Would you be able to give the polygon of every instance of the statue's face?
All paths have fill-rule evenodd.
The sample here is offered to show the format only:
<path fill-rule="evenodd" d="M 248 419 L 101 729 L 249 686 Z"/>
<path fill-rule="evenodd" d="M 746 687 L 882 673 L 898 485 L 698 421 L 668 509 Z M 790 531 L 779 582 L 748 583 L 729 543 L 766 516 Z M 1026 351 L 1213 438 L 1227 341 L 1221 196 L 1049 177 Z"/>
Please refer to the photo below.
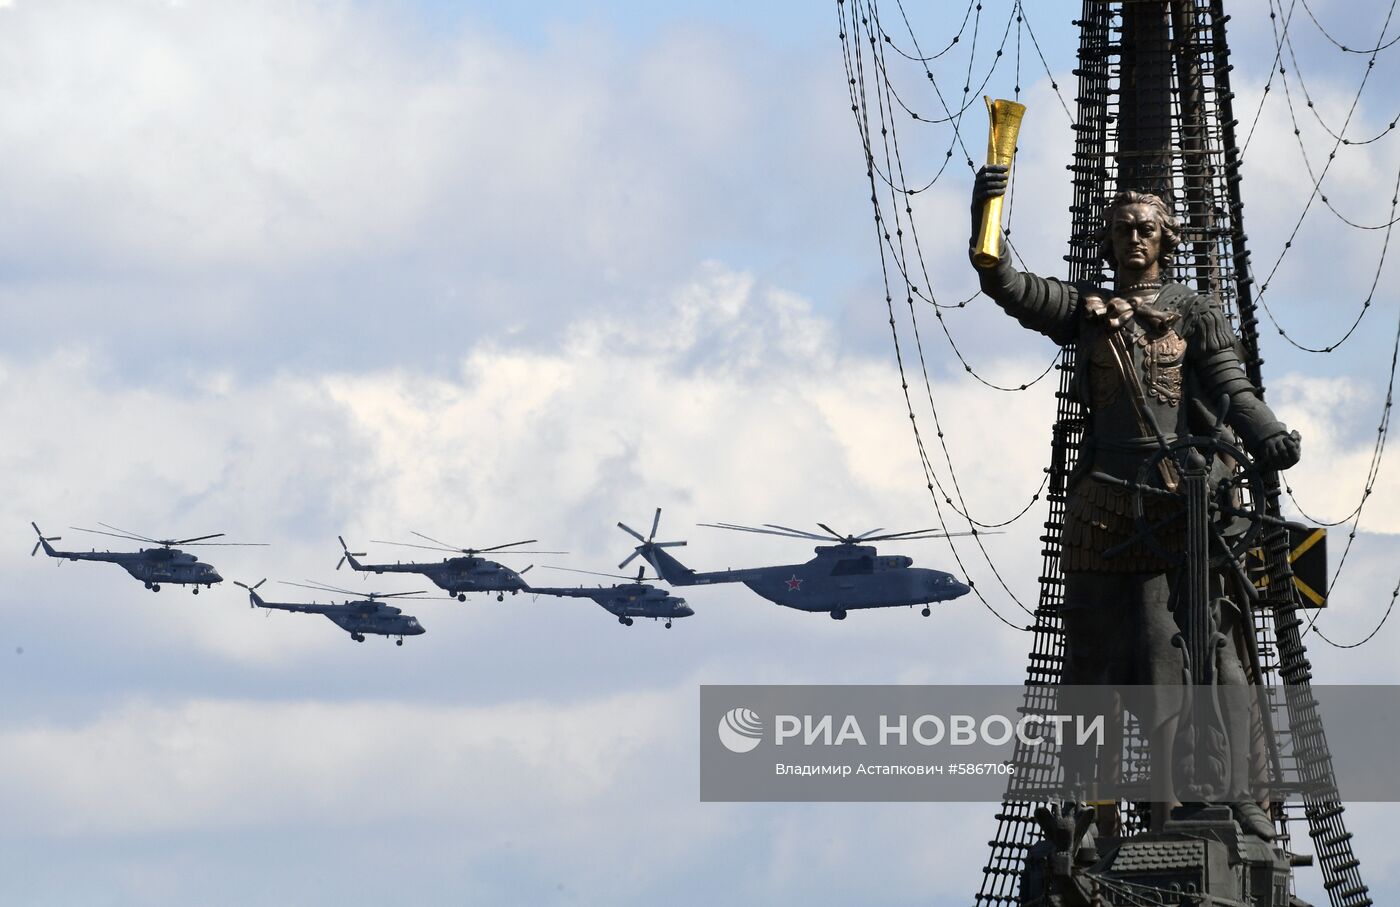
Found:
<path fill-rule="evenodd" d="M 1144 271 L 1160 261 L 1162 246 L 1162 230 L 1158 216 L 1152 206 L 1141 203 L 1120 206 L 1113 211 L 1110 227 L 1110 238 L 1119 269 L 1126 268 L 1136 271 Z"/>

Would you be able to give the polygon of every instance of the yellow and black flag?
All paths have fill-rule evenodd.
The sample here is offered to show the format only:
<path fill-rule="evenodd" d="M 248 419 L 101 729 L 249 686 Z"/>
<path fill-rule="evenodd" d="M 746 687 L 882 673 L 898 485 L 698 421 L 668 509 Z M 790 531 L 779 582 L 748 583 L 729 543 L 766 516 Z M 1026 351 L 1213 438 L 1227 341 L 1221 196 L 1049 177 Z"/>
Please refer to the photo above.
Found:
<path fill-rule="evenodd" d="M 1305 608 L 1321 608 L 1327 605 L 1328 584 L 1326 546 L 1326 528 L 1289 525 L 1289 562 L 1294 575 L 1293 582 L 1299 594 L 1300 605 Z M 1259 589 L 1266 590 L 1269 582 L 1262 549 L 1250 550 L 1248 565 L 1250 573 Z"/>

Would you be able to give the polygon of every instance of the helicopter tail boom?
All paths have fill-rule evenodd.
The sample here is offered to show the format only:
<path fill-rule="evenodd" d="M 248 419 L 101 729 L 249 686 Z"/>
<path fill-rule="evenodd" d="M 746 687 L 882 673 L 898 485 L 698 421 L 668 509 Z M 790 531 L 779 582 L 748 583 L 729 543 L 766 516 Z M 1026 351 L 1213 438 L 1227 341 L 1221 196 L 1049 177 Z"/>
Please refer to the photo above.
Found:
<path fill-rule="evenodd" d="M 697 575 L 695 571 L 687 567 L 661 547 L 654 544 L 639 546 L 638 552 L 667 583 L 677 586 L 697 584 Z"/>

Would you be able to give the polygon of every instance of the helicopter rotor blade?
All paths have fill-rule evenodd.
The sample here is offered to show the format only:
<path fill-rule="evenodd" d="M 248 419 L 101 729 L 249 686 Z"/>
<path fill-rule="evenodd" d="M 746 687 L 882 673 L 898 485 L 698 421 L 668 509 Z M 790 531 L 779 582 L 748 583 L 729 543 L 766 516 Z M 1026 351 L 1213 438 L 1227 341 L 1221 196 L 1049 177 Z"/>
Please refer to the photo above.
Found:
<path fill-rule="evenodd" d="M 112 531 L 136 540 L 144 541 L 156 544 L 162 544 L 159 540 L 151 538 L 119 528 L 107 523 L 99 521 L 98 524 Z"/>
<path fill-rule="evenodd" d="M 618 565 L 618 569 L 623 569 L 633 560 L 641 555 L 640 550 L 634 550 L 627 558 Z"/>
<path fill-rule="evenodd" d="M 804 530 L 773 524 L 763 524 L 766 528 L 782 530 L 799 536 L 817 540 L 825 540 L 827 536 L 817 533 L 813 533 L 808 530 Z"/>
<path fill-rule="evenodd" d="M 883 527 L 873 529 L 854 537 L 856 541 L 860 541 L 869 539 L 877 533 L 883 531 Z"/>
<path fill-rule="evenodd" d="M 31 525 L 35 530 L 39 540 L 36 544 L 34 551 L 37 551 L 43 542 L 49 542 L 59 540 L 62 538 L 58 536 L 45 537 L 35 522 L 31 521 Z"/>
<path fill-rule="evenodd" d="M 425 534 L 415 531 L 411 531 L 411 534 L 436 544 L 448 550 L 455 551 L 462 551 L 467 550 L 457 546 L 453 546 L 434 538 L 425 535 Z"/>
<path fill-rule="evenodd" d="M 464 551 L 470 551 L 480 553 L 485 553 L 497 551 L 502 549 L 515 547 L 520 545 L 538 543 L 538 539 L 529 539 L 490 547 L 473 549 L 461 549 Z"/>
<path fill-rule="evenodd" d="M 307 580 L 304 584 L 288 581 L 279 581 L 284 584 L 308 589 L 358 597 L 363 596 L 372 600 L 377 599 L 417 595 L 423 594 L 426 590 L 414 590 L 405 592 L 387 593 L 370 593 L 356 592 Z"/>
<path fill-rule="evenodd" d="M 817 525 L 839 541 L 846 542 L 848 537 L 838 533 L 825 524 L 818 522 Z"/>
<path fill-rule="evenodd" d="M 362 595 L 364 593 L 358 593 L 340 588 L 314 582 L 309 580 L 303 583 L 299 583 L 290 581 L 279 581 L 283 584 L 303 588 L 311 589 L 316 591 L 329 592 L 354 596 Z"/>
<path fill-rule="evenodd" d="M 727 530 L 771 535 L 808 540 L 829 541 L 827 536 L 796 530 L 790 530 L 785 527 L 780 527 L 783 531 L 772 528 L 758 528 L 726 523 L 700 523 L 696 525 Z"/>
<path fill-rule="evenodd" d="M 931 528 L 914 530 L 891 533 L 888 533 L 882 536 L 877 537 L 882 540 L 910 536 L 921 535 L 931 533 L 939 535 L 944 534 L 946 530 Z"/>
<path fill-rule="evenodd" d="M 648 537 L 648 541 L 651 541 L 655 536 L 659 525 L 659 521 L 661 513 L 661 508 L 657 506 L 652 526 Z"/>
<path fill-rule="evenodd" d="M 528 572 L 536 565 L 530 564 L 521 570 L 517 571 L 517 575 L 522 575 Z"/>
<path fill-rule="evenodd" d="M 159 545 L 161 542 L 154 540 L 127 534 L 121 534 L 99 530 L 93 530 L 82 527 L 70 526 L 73 530 L 80 531 L 123 539 L 129 541 L 135 541 L 146 542 Z"/>
<path fill-rule="evenodd" d="M 381 540 L 371 539 L 372 543 L 426 550 L 440 551 L 454 554 L 459 553 L 461 549 L 441 546 L 431 546 L 412 543 L 395 542 L 386 540 Z"/>
<path fill-rule="evenodd" d="M 647 543 L 647 539 L 635 530 L 621 522 L 617 522 L 617 526 L 641 542 Z"/>
<path fill-rule="evenodd" d="M 210 547 L 268 547 L 271 543 L 251 543 L 211 542 L 184 542 L 170 541 L 168 545 L 180 545 Z"/>
<path fill-rule="evenodd" d="M 176 545 L 195 543 L 210 539 L 224 536 L 226 533 L 219 533 L 179 540 L 174 540 L 164 541 L 163 544 Z"/>
<path fill-rule="evenodd" d="M 31 552 L 31 556 L 35 556 L 39 548 L 43 546 L 45 542 L 58 540 L 62 537 L 55 536 L 51 537 L 45 537 L 35 522 L 31 521 L 31 525 L 35 530 L 38 537 L 34 547 Z"/>
<path fill-rule="evenodd" d="M 347 545 L 342 536 L 336 536 L 342 546 L 343 552 L 348 555 L 360 557 L 365 556 L 366 552 L 350 552 Z"/>
<path fill-rule="evenodd" d="M 868 541 L 899 541 L 931 539 L 999 534 L 1004 534 L 999 531 L 991 530 L 971 530 L 947 532 L 940 530 L 934 531 L 928 530 L 913 532 L 871 537 Z"/>
<path fill-rule="evenodd" d="M 602 572 L 585 570 L 575 568 L 561 567 L 550 565 L 541 565 L 548 569 L 557 570 L 576 573 L 631 581 L 635 581 L 633 577 L 629 575 L 619 574 L 611 574 Z"/>
<path fill-rule="evenodd" d="M 453 554 L 462 554 L 470 556 L 486 551 L 495 551 L 498 555 L 537 554 L 556 555 L 569 554 L 567 551 L 522 550 L 500 551 L 496 549 L 471 549 L 444 547 L 371 539 L 373 543 L 424 550 L 437 551 Z M 364 552 L 349 552 L 356 556 L 364 556 Z M 524 544 L 522 542 L 513 544 Z"/>

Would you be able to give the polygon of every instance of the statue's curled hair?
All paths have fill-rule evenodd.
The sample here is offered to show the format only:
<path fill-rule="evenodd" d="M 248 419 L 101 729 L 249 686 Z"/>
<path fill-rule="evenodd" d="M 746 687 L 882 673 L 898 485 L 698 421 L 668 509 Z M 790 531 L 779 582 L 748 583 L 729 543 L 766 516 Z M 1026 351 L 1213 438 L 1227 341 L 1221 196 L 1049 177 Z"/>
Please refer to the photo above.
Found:
<path fill-rule="evenodd" d="M 1105 214 L 1105 223 L 1100 236 L 1100 255 L 1115 271 L 1118 265 L 1112 244 L 1111 227 L 1114 214 L 1118 209 L 1129 205 L 1142 204 L 1149 206 L 1157 216 L 1161 231 L 1161 241 L 1159 262 L 1164 271 L 1169 268 L 1174 254 L 1181 241 L 1181 225 L 1166 203 L 1158 195 L 1130 190 L 1125 190 L 1116 194 L 1110 202 Z"/>

